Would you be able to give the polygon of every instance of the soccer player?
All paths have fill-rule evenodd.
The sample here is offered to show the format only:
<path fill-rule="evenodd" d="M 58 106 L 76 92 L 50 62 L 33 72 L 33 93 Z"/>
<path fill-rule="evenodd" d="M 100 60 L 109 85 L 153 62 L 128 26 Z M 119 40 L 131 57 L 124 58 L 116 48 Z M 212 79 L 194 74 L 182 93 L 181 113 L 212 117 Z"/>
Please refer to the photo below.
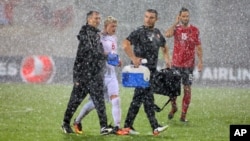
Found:
<path fill-rule="evenodd" d="M 112 130 L 112 128 L 109 128 L 107 124 L 107 118 L 104 97 L 99 95 L 103 95 L 104 84 L 103 84 L 105 61 L 106 63 L 107 56 L 104 51 L 100 38 L 99 31 L 98 27 L 100 23 L 100 16 L 99 12 L 95 11 L 91 11 L 87 13 L 87 21 L 86 25 L 83 25 L 79 33 L 78 37 L 79 43 L 75 61 L 73 69 L 73 83 L 74 83 L 70 98 L 65 112 L 63 121 L 62 128 L 65 133 L 74 133 L 70 126 L 70 122 L 73 115 L 82 101 L 86 97 L 88 93 L 93 101 L 94 105 L 95 105 L 98 116 L 101 129 L 100 132 L 102 134 L 109 134 Z"/>
<path fill-rule="evenodd" d="M 201 71 L 203 67 L 202 54 L 202 48 L 198 28 L 191 24 L 189 24 L 189 10 L 183 7 L 180 11 L 178 16 L 177 17 L 175 22 L 166 32 L 166 37 L 170 38 L 170 37 L 174 36 L 174 47 L 172 59 L 172 67 L 178 69 L 181 73 L 182 81 L 184 90 L 184 94 L 182 102 L 182 111 L 180 119 L 180 121 L 185 122 L 187 122 L 186 116 L 191 99 L 191 88 L 193 76 L 193 72 L 195 64 L 195 52 L 197 53 L 198 59 L 198 71 Z M 177 110 L 177 106 L 176 101 L 177 97 L 176 97 L 171 101 L 172 107 L 172 108 L 168 116 L 169 119 L 173 119 L 174 115 Z"/>
<path fill-rule="evenodd" d="M 164 37 L 161 33 L 160 30 L 154 27 L 156 22 L 158 19 L 158 12 L 153 9 L 147 9 L 144 15 L 144 24 L 132 32 L 130 34 L 123 42 L 123 48 L 125 52 L 131 60 L 134 66 L 137 67 L 141 64 L 141 59 L 147 59 L 147 63 L 144 65 L 149 68 L 150 72 L 150 81 L 153 75 L 156 70 L 158 58 L 158 53 L 160 48 L 162 49 L 166 63 L 166 67 L 170 67 L 170 61 L 168 52 L 168 48 L 166 44 L 166 41 Z M 155 116 L 154 105 L 154 98 L 153 91 L 151 85 L 146 88 L 135 88 L 133 98 L 131 103 L 125 120 L 124 127 L 128 132 L 132 134 L 136 132 L 133 127 L 133 124 L 136 117 L 142 104 L 144 105 L 144 110 L 150 123 L 152 129 L 153 135 L 157 135 L 161 132 L 167 129 L 168 125 L 162 127 L 158 122 Z"/>
<path fill-rule="evenodd" d="M 111 102 L 112 106 L 112 113 L 114 124 L 115 125 L 113 130 L 112 133 L 119 135 L 123 135 L 128 133 L 120 129 L 121 115 L 121 103 L 119 95 L 119 86 L 117 76 L 115 69 L 116 66 L 111 65 L 106 62 L 104 82 L 104 87 L 106 88 L 104 92 L 104 99 L 105 97 L 106 101 Z M 102 33 L 101 34 L 101 41 L 103 45 L 105 53 L 107 54 L 111 53 L 113 54 L 117 54 L 117 38 L 115 34 L 116 32 L 117 25 L 117 21 L 114 17 L 110 16 L 109 16 L 105 19 L 104 24 L 104 29 Z M 84 105 L 78 116 L 75 120 L 74 125 L 75 132 L 81 134 L 82 132 L 82 127 L 81 120 L 91 111 L 95 108 L 94 104 L 92 99 L 90 98 L 88 102 Z M 119 67 L 121 64 L 121 60 L 118 65 Z"/>

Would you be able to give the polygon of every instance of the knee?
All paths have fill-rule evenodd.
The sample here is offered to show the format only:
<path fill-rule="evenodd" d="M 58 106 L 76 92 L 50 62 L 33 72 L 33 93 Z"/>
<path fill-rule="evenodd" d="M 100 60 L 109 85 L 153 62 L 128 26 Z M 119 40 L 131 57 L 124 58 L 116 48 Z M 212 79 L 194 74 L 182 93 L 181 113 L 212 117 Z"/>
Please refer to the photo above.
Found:
<path fill-rule="evenodd" d="M 191 93 L 191 86 L 184 86 L 184 94 L 189 93 Z"/>
<path fill-rule="evenodd" d="M 120 104 L 120 98 L 118 96 L 114 96 L 116 97 L 111 98 L 111 102 L 113 106 L 119 106 Z"/>
<path fill-rule="evenodd" d="M 116 98 L 119 98 L 118 95 L 111 95 L 110 98 L 110 100 L 112 100 Z"/>

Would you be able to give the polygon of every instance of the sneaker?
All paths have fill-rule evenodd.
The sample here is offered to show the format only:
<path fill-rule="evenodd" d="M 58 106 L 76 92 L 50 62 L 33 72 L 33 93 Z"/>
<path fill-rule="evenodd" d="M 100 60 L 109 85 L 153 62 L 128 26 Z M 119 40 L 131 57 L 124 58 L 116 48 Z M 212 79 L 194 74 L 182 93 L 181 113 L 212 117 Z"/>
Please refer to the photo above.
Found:
<path fill-rule="evenodd" d="M 155 129 L 154 128 L 153 135 L 156 136 L 160 134 L 158 133 L 165 131 L 168 127 L 168 125 L 164 126 L 160 126 Z"/>
<path fill-rule="evenodd" d="M 133 127 L 129 128 L 130 127 L 127 128 L 121 129 L 127 132 L 128 134 L 132 135 L 136 135 L 140 134 L 140 133 L 136 131 Z"/>
<path fill-rule="evenodd" d="M 126 130 L 120 129 L 117 125 L 116 128 L 115 126 L 111 132 L 112 133 L 118 135 L 127 135 L 130 133 Z"/>
<path fill-rule="evenodd" d="M 186 118 L 186 113 L 182 113 L 181 116 L 180 121 L 184 123 L 187 123 L 188 121 Z"/>
<path fill-rule="evenodd" d="M 174 116 L 174 115 L 177 111 L 178 110 L 176 106 L 173 106 L 171 110 L 168 115 L 168 119 L 171 120 Z"/>
<path fill-rule="evenodd" d="M 74 122 L 74 125 L 73 123 L 75 133 L 80 134 L 82 134 L 83 133 L 82 128 L 82 124 L 80 123 Z"/>
<path fill-rule="evenodd" d="M 184 123 L 187 123 L 188 121 L 188 120 L 184 118 L 180 118 L 180 121 Z"/>
<path fill-rule="evenodd" d="M 100 134 L 102 135 L 106 135 L 111 133 L 113 129 L 113 128 L 112 128 L 105 127 L 101 128 Z"/>
<path fill-rule="evenodd" d="M 61 126 L 64 133 L 69 134 L 70 133 L 74 133 L 71 127 L 70 128 L 70 124 L 66 123 L 62 123 L 64 124 Z"/>

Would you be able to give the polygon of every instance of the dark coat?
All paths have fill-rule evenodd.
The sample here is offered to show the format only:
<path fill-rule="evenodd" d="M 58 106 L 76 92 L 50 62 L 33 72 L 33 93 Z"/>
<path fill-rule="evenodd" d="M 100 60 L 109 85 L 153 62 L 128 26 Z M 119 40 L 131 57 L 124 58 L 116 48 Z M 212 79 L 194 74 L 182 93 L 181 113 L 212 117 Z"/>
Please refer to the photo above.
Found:
<path fill-rule="evenodd" d="M 82 27 L 77 37 L 79 41 L 78 49 L 77 52 L 74 64 L 73 73 L 73 78 L 74 82 L 85 81 L 87 81 L 93 79 L 98 76 L 102 75 L 104 70 L 106 59 L 107 58 L 105 54 L 104 55 L 104 50 L 102 44 L 100 40 L 100 35 L 98 34 L 99 30 L 87 24 L 83 26 Z"/>

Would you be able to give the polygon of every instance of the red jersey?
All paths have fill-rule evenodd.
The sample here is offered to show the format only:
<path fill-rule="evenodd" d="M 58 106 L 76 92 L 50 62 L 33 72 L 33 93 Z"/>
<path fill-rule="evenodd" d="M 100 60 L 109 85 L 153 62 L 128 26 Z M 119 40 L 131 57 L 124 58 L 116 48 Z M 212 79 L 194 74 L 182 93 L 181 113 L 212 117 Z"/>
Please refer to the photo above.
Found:
<path fill-rule="evenodd" d="M 192 25 L 187 26 L 189 27 L 184 27 L 181 25 L 177 25 L 174 32 L 174 47 L 173 54 L 172 65 L 178 67 L 194 67 L 195 55 L 195 48 L 196 46 L 201 44 L 201 42 L 199 36 L 199 29 Z"/>

